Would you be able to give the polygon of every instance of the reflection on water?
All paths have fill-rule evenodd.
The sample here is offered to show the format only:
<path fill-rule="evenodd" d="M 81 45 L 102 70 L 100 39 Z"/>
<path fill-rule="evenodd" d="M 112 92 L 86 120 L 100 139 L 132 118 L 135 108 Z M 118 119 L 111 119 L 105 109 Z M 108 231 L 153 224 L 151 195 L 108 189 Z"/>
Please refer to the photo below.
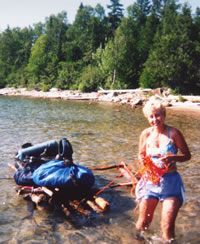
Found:
<path fill-rule="evenodd" d="M 133 239 L 133 232 L 137 216 L 132 213 L 136 204 L 130 195 L 130 189 L 106 189 L 102 195 L 109 202 L 111 207 L 109 212 L 102 215 L 82 216 L 78 215 L 67 218 L 58 211 L 46 211 L 34 210 L 32 205 L 15 194 L 15 185 L 12 179 L 12 171 L 8 168 L 7 163 L 13 163 L 15 152 L 26 142 L 38 143 L 53 139 L 58 140 L 66 136 L 73 145 L 74 153 L 74 162 L 90 167 L 117 164 L 123 159 L 127 164 L 131 164 L 137 159 L 138 139 L 141 132 L 148 124 L 139 108 L 134 110 L 129 107 L 109 104 L 91 103 L 80 101 L 73 102 L 57 100 L 49 100 L 8 97 L 0 97 L 0 133 L 1 137 L 0 146 L 0 153 L 1 157 L 0 168 L 0 232 L 1 238 L 0 243 L 109 243 L 136 243 Z M 168 123 L 178 128 L 183 132 L 190 147 L 193 157 L 189 162 L 177 164 L 184 181 L 187 195 L 187 204 L 180 211 L 177 221 L 176 230 L 178 243 L 199 243 L 200 237 L 199 229 L 200 221 L 200 168 L 199 159 L 200 143 L 199 139 L 200 135 L 200 116 L 190 113 L 169 111 L 168 112 Z M 160 243 L 160 213 L 157 209 L 149 234 L 149 243 Z M 115 169 L 105 171 L 95 171 L 96 184 L 102 187 L 119 174 Z"/>

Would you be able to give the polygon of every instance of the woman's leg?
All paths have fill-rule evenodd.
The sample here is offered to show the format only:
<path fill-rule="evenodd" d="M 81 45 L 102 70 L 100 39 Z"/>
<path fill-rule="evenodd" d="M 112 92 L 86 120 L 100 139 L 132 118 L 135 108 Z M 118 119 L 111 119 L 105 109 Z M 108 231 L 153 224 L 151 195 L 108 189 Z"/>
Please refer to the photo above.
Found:
<path fill-rule="evenodd" d="M 177 198 L 166 198 L 162 203 L 161 222 L 162 236 L 164 240 L 170 240 L 175 238 L 175 222 L 179 209 L 181 205 L 180 200 Z"/>
<path fill-rule="evenodd" d="M 158 201 L 157 199 L 151 198 L 153 199 L 141 200 L 141 201 L 139 205 L 139 215 L 138 219 L 136 223 L 136 229 L 139 230 L 144 230 L 149 227 L 149 226 L 152 221 L 153 216 L 155 208 L 156 208 Z"/>

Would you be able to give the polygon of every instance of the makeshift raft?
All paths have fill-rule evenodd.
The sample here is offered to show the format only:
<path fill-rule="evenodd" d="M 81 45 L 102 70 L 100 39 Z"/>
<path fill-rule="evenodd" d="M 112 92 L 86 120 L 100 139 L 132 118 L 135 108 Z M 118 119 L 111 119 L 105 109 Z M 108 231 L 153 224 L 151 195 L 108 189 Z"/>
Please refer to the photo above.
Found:
<path fill-rule="evenodd" d="M 37 209 L 44 208 L 52 209 L 54 208 L 58 209 L 59 208 L 68 216 L 72 213 L 78 213 L 86 215 L 91 213 L 93 211 L 97 213 L 101 213 L 107 211 L 109 208 L 109 203 L 103 198 L 99 196 L 99 189 L 94 189 L 94 176 L 91 170 L 86 167 L 74 164 L 72 157 L 73 151 L 71 143 L 65 138 L 64 138 L 58 142 L 52 140 L 34 146 L 30 143 L 23 144 L 21 149 L 17 152 L 15 157 L 16 161 L 14 166 L 9 164 L 10 167 L 15 170 L 14 179 L 17 185 L 16 190 L 19 195 L 23 196 L 23 198 L 32 202 Z"/>
<path fill-rule="evenodd" d="M 17 186 L 16 188 L 17 194 L 21 195 L 24 199 L 31 201 L 37 209 L 46 208 L 51 209 L 58 208 L 62 210 L 66 216 L 68 216 L 73 213 L 77 213 L 85 215 L 89 215 L 93 212 L 100 213 L 107 211 L 110 207 L 109 202 L 99 195 L 108 187 L 113 188 L 125 186 L 135 186 L 138 180 L 135 174 L 128 168 L 124 162 L 117 165 L 98 167 L 89 169 L 85 167 L 74 164 L 72 157 L 73 151 L 71 143 L 65 138 L 64 138 L 57 143 L 56 141 L 48 141 L 34 146 L 30 143 L 25 143 L 15 156 L 16 161 L 15 166 L 8 165 L 15 170 L 14 177 Z M 113 168 L 117 168 L 121 174 L 119 175 L 105 186 L 100 189 L 94 188 L 94 177 L 92 171 L 97 170 L 102 170 L 111 169 Z M 128 182 L 124 183 L 115 183 L 116 179 L 124 176 Z"/>
<path fill-rule="evenodd" d="M 51 189 L 44 187 L 17 186 L 16 188 L 17 194 L 21 195 L 26 200 L 30 201 L 34 204 L 36 209 L 49 209 L 51 210 L 56 209 L 60 209 L 67 216 L 76 213 L 84 215 L 89 215 L 93 212 L 99 213 L 103 213 L 109 209 L 109 203 L 103 198 L 95 195 L 98 190 L 92 189 L 87 193 L 83 194 L 77 191 L 76 194 L 70 193 L 70 194 L 58 189 Z"/>

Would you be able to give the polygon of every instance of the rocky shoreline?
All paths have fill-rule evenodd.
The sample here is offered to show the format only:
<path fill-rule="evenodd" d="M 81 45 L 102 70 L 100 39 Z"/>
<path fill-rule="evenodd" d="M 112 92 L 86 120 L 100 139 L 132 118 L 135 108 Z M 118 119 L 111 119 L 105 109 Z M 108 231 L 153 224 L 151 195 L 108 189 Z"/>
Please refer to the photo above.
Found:
<path fill-rule="evenodd" d="M 200 96 L 179 96 L 171 95 L 169 90 L 164 90 L 160 88 L 154 90 L 150 89 L 142 89 L 116 90 L 104 90 L 102 89 L 97 92 L 85 93 L 81 93 L 80 91 L 62 90 L 57 89 L 53 88 L 49 91 L 45 92 L 35 89 L 30 90 L 26 88 L 4 88 L 0 90 L 0 95 L 7 96 L 19 96 L 41 98 L 47 98 L 69 100 L 88 100 L 92 102 L 100 102 L 124 104 L 130 105 L 133 108 L 143 105 L 150 97 L 154 96 L 161 100 L 166 106 L 172 108 L 182 110 L 184 109 L 198 111 L 200 112 Z"/>

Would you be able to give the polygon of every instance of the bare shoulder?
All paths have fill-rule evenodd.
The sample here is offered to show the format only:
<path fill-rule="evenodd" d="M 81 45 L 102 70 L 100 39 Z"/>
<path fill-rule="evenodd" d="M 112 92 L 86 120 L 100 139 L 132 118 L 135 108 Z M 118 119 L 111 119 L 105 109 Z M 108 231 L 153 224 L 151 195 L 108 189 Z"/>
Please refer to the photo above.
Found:
<path fill-rule="evenodd" d="M 152 128 L 150 127 L 147 128 L 142 131 L 142 132 L 140 137 L 145 139 L 150 135 Z"/>
<path fill-rule="evenodd" d="M 183 136 L 180 130 L 174 127 L 170 127 L 170 134 L 172 138 L 183 137 Z"/>
<path fill-rule="evenodd" d="M 184 137 L 180 130 L 179 130 L 175 128 L 171 127 L 170 129 L 171 137 L 172 138 L 174 142 L 177 147 L 178 148 L 179 148 L 183 155 L 182 159 L 179 159 L 179 162 L 182 162 L 190 159 L 191 157 L 191 155 L 190 150 Z"/>
<path fill-rule="evenodd" d="M 177 147 L 181 149 L 182 152 L 189 151 L 187 144 L 183 135 L 181 131 L 176 128 L 172 127 L 171 127 L 170 131 L 171 135 L 171 137 L 175 143 Z"/>

